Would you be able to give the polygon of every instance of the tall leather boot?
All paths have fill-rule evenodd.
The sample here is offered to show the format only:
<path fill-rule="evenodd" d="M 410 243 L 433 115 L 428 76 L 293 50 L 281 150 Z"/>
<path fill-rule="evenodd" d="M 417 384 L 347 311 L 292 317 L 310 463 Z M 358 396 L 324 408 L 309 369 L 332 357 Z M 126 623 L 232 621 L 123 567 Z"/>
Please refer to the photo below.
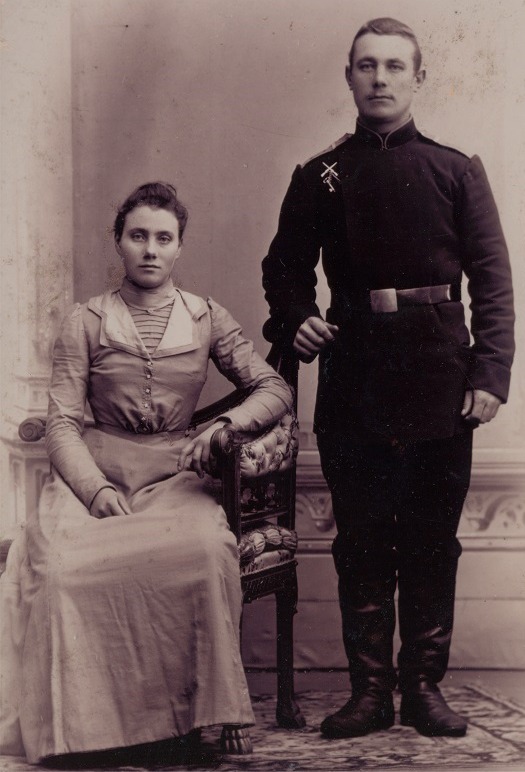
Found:
<path fill-rule="evenodd" d="M 393 636 L 395 625 L 394 593 L 396 585 L 395 568 L 392 560 L 375 567 L 375 574 L 370 575 L 370 560 L 366 572 L 359 575 L 354 566 L 350 567 L 347 559 L 338 560 L 334 551 L 334 556 L 339 576 L 339 595 L 343 626 L 343 639 L 348 660 L 352 694 L 350 699 L 340 710 L 326 718 L 321 725 L 321 731 L 326 737 L 335 738 L 363 736 L 373 731 L 391 727 L 395 721 L 392 693 L 397 681 L 393 663 Z"/>
<path fill-rule="evenodd" d="M 399 622 L 402 645 L 398 656 L 399 672 L 399 686 L 402 694 L 401 709 L 401 724 L 415 727 L 421 735 L 458 737 L 466 734 L 467 722 L 447 705 L 437 685 L 444 677 L 448 664 L 454 617 L 455 585 L 458 557 L 462 551 L 458 541 L 449 548 L 448 554 L 433 553 L 432 555 L 413 557 L 402 562 L 399 572 Z"/>

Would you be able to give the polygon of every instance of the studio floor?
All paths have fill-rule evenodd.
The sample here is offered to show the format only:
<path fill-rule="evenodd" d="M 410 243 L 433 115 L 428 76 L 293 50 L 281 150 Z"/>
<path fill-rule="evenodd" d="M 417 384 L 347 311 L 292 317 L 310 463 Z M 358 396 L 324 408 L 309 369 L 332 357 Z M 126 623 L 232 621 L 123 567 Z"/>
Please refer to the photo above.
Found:
<path fill-rule="evenodd" d="M 319 733 L 319 723 L 325 715 L 341 706 L 348 697 L 346 672 L 299 671 L 296 676 L 296 691 L 307 725 L 303 730 L 289 731 L 278 728 L 275 723 L 275 673 L 249 672 L 248 678 L 257 724 L 251 731 L 254 748 L 253 754 L 245 756 L 223 755 L 218 746 L 219 728 L 205 730 L 199 754 L 182 758 L 176 754 L 121 758 L 109 752 L 104 758 L 75 760 L 59 766 L 63 770 L 120 770 L 191 770 L 246 771 L 313 772 L 317 770 L 397 772 L 525 772 L 525 671 L 493 671 L 450 671 L 442 685 L 444 693 L 452 706 L 469 720 L 469 729 L 465 738 L 428 738 L 418 735 L 413 729 L 396 724 L 391 729 L 351 740 L 325 740 Z M 35 769 L 20 758 L 0 757 L 0 772 L 28 772 Z M 399 694 L 394 700 L 399 706 Z"/>
<path fill-rule="evenodd" d="M 447 674 L 442 685 L 447 686 L 458 687 L 466 684 L 479 686 L 498 693 L 525 708 L 525 671 L 505 670 L 450 670 Z M 297 671 L 295 677 L 295 687 L 297 692 L 316 691 L 322 691 L 343 692 L 348 689 L 348 674 L 345 670 L 331 671 L 324 671 L 310 670 L 305 672 Z M 263 694 L 274 693 L 276 686 L 274 674 L 266 672 L 248 672 L 247 675 L 251 693 L 256 694 Z"/>

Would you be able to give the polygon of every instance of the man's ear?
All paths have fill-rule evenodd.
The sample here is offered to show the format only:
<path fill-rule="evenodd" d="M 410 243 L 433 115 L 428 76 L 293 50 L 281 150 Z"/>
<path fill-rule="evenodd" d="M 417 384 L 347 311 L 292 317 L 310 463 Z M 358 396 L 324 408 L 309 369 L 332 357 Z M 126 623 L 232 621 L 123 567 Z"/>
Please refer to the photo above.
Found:
<path fill-rule="evenodd" d="M 353 87 L 352 84 L 351 69 L 350 65 L 345 66 L 345 78 L 350 89 L 351 91 Z"/>
<path fill-rule="evenodd" d="M 415 78 L 414 91 L 417 92 L 424 82 L 426 77 L 426 71 L 425 69 L 421 69 L 416 73 Z"/>

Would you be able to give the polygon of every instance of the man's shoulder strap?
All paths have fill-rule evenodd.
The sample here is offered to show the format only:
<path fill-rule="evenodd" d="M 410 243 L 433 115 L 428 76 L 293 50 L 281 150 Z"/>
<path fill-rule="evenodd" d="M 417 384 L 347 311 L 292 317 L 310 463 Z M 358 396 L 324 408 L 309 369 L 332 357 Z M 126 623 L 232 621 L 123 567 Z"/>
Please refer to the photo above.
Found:
<path fill-rule="evenodd" d="M 346 133 L 341 137 L 330 145 L 330 146 L 308 158 L 305 162 L 301 164 L 301 168 L 303 168 L 311 162 L 323 156 L 328 154 L 333 151 L 347 140 L 352 136 L 352 134 Z"/>
<path fill-rule="evenodd" d="M 470 155 L 465 151 L 456 147 L 451 146 L 442 142 L 437 136 L 433 136 L 426 132 L 423 134 L 420 132 L 418 132 L 419 139 L 425 144 L 440 148 L 462 157 L 466 159 L 470 159 Z"/>

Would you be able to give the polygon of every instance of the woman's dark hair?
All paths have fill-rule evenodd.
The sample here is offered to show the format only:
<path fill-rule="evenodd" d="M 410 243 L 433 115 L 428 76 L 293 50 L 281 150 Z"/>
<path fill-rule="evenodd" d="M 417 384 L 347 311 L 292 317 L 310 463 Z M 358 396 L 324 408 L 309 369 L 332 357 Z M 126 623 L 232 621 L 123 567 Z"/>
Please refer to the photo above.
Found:
<path fill-rule="evenodd" d="M 178 198 L 176 189 L 172 184 L 161 182 L 145 183 L 135 189 L 127 198 L 120 207 L 116 216 L 113 229 L 115 240 L 120 243 L 123 232 L 127 214 L 139 206 L 149 206 L 153 208 L 165 209 L 171 212 L 179 222 L 179 238 L 181 242 L 188 218 L 188 211 Z"/>
<path fill-rule="evenodd" d="M 356 41 L 361 37 L 369 33 L 380 35 L 398 35 L 411 41 L 414 47 L 414 54 L 413 58 L 414 64 L 414 69 L 416 73 L 420 70 L 422 61 L 421 51 L 415 34 L 409 26 L 395 19 L 388 17 L 383 17 L 368 21 L 359 29 L 354 38 L 349 54 L 349 67 L 352 68 Z"/>

